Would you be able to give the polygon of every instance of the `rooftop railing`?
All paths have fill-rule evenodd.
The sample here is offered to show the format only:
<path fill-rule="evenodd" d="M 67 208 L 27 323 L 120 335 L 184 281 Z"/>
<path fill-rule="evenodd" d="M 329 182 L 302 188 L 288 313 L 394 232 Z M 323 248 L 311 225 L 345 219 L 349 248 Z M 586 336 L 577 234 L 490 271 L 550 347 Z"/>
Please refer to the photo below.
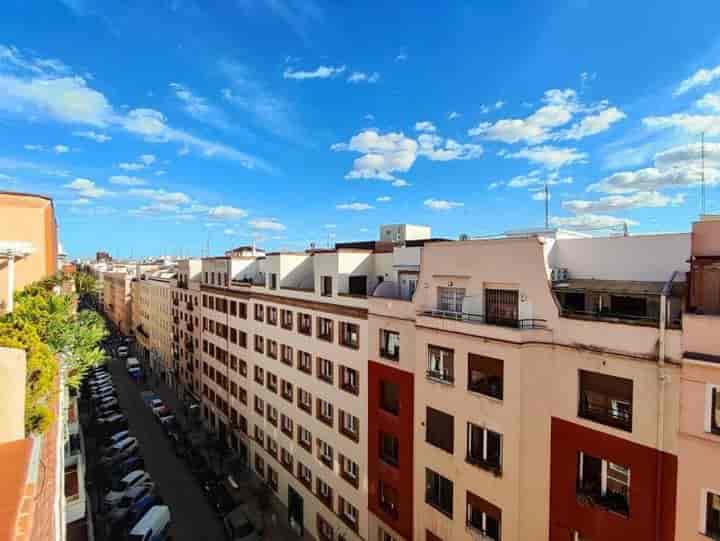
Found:
<path fill-rule="evenodd" d="M 543 329 L 547 328 L 547 320 L 538 318 L 505 318 L 481 314 L 447 310 L 430 307 L 426 307 L 421 309 L 418 313 L 422 316 L 446 319 L 471 323 L 493 325 L 524 330 L 529 329 Z"/>

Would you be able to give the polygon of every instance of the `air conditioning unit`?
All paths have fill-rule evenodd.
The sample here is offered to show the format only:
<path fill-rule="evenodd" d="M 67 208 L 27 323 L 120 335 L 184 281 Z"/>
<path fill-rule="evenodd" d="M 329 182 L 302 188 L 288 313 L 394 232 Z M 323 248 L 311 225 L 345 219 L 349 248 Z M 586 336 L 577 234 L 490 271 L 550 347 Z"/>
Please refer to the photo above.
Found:
<path fill-rule="evenodd" d="M 554 282 L 558 282 L 567 281 L 569 278 L 569 273 L 567 268 L 552 268 L 551 271 L 551 280 Z"/>

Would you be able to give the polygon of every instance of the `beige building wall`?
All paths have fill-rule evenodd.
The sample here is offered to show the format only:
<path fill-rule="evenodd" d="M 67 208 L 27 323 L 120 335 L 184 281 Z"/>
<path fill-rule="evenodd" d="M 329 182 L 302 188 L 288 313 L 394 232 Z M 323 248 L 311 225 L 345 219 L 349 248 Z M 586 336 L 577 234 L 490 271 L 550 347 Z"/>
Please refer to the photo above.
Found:
<path fill-rule="evenodd" d="M 133 323 L 133 332 L 146 350 L 156 353 L 156 358 L 151 355 L 150 362 L 154 369 L 167 372 L 173 369 L 174 365 L 172 358 L 172 302 L 170 281 L 152 278 L 143 278 L 132 282 L 138 297 L 133 299 L 133 303 L 138 302 L 139 308 L 133 307 L 133 311 L 139 315 L 139 319 Z M 137 330 L 138 325 L 142 325 L 143 330 L 148 334 L 147 338 Z"/>
<path fill-rule="evenodd" d="M 132 281 L 131 275 L 125 272 L 110 272 L 105 273 L 103 282 L 104 292 L 105 313 L 119 331 L 124 334 L 129 334 L 132 329 L 131 285 Z"/>
<path fill-rule="evenodd" d="M 57 224 L 52 199 L 38 195 L 4 192 L 0 192 L 0 243 L 6 241 L 30 243 L 34 250 L 32 254 L 15 260 L 14 271 L 14 287 L 16 291 L 34 282 L 53 275 L 57 272 Z M 0 313 L 4 310 L 8 296 L 7 285 L 8 281 L 7 260 L 0 257 Z"/>
<path fill-rule="evenodd" d="M 194 400 L 199 400 L 202 388 L 201 343 L 202 336 L 200 278 L 201 260 L 197 259 L 178 261 L 177 272 L 177 278 L 171 282 L 172 296 L 172 348 L 173 360 L 179 385 L 177 390 L 181 395 L 187 391 L 191 394 Z"/>
<path fill-rule="evenodd" d="M 26 372 L 26 356 L 24 351 L 19 349 L 0 347 L 0 444 L 7 442 L 23 439 L 25 434 L 24 420 L 25 416 Z"/>

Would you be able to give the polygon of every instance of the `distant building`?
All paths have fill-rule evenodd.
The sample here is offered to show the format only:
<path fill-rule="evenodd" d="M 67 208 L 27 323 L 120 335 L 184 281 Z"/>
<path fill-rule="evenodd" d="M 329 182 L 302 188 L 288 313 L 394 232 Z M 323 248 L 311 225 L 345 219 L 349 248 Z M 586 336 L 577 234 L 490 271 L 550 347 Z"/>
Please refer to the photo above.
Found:
<path fill-rule="evenodd" d="M 52 199 L 39 195 L 8 192 L 0 192 L 0 314 L 6 311 L 12 311 L 12 293 L 32 283 L 56 274 L 58 258 L 58 236 L 56 219 Z"/>
<path fill-rule="evenodd" d="M 112 260 L 111 254 L 107 252 L 99 251 L 100 252 L 96 252 L 96 262 L 100 263 L 101 262 L 111 262 Z"/>

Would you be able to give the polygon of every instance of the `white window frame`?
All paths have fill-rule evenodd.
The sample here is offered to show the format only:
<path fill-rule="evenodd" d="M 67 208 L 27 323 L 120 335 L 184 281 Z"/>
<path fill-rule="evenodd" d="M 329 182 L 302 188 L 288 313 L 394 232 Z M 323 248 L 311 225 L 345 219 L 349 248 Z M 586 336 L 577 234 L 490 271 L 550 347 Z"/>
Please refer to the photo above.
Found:
<path fill-rule="evenodd" d="M 706 529 L 707 521 L 707 499 L 709 494 L 720 496 L 720 489 L 712 489 L 704 488 L 701 490 L 700 507 L 700 514 L 699 512 L 700 521 L 698 526 L 698 530 L 702 535 L 706 535 L 707 531 Z"/>
<path fill-rule="evenodd" d="M 713 390 L 717 390 L 718 393 L 720 393 L 720 386 L 712 384 L 706 384 L 705 401 L 705 408 L 704 429 L 707 434 L 712 434 L 712 417 L 713 413 L 712 408 L 712 398 Z"/>
<path fill-rule="evenodd" d="M 331 445 L 323 440 L 318 440 L 319 452 L 320 457 L 333 462 L 334 451 Z"/>
<path fill-rule="evenodd" d="M 347 500 L 340 495 L 340 511 L 343 516 L 349 520 L 354 524 L 358 524 L 357 523 L 359 516 L 358 509 L 354 506 Z"/>
<path fill-rule="evenodd" d="M 600 458 L 601 462 L 601 495 L 604 496 L 607 494 L 608 470 L 611 469 L 610 465 L 617 466 L 624 468 L 627 472 L 627 482 L 628 494 L 631 487 L 631 469 L 628 467 L 613 463 L 608 460 Z M 580 451 L 578 477 L 581 482 L 583 481 L 584 458 L 585 452 Z M 615 481 L 619 481 L 616 478 Z"/>
<path fill-rule="evenodd" d="M 323 399 L 319 399 L 320 412 L 321 416 L 328 419 L 333 417 L 333 406 L 330 402 Z"/>
<path fill-rule="evenodd" d="M 298 435 L 299 439 L 306 443 L 310 445 L 312 444 L 312 435 L 310 431 L 305 428 L 299 425 L 298 430 Z"/>
<path fill-rule="evenodd" d="M 347 457 L 343 455 L 342 466 L 343 472 L 347 474 L 350 477 L 354 479 L 358 479 L 359 471 L 359 467 L 357 463 Z"/>
<path fill-rule="evenodd" d="M 330 485 L 320 478 L 318 476 L 318 492 L 319 492 L 321 496 L 326 497 L 330 496 L 331 489 Z"/>
<path fill-rule="evenodd" d="M 298 389 L 299 399 L 300 401 L 303 405 L 312 407 L 312 394 L 308 391 L 305 390 L 301 388 Z"/>
<path fill-rule="evenodd" d="M 334 374 L 334 369 L 333 362 L 330 360 L 322 357 L 318 357 L 319 361 L 319 365 L 320 375 L 328 379 L 332 379 Z"/>
<path fill-rule="evenodd" d="M 342 425 L 345 430 L 353 434 L 359 434 L 359 419 L 351 414 L 342 410 Z M 349 426 L 347 425 L 349 421 Z"/>
<path fill-rule="evenodd" d="M 488 450 L 488 431 L 492 431 L 500 437 L 500 466 L 502 466 L 503 458 L 503 434 L 486 426 L 482 426 L 471 422 L 468 424 L 479 429 L 480 429 L 482 434 L 482 460 L 487 462 Z M 468 429 L 469 434 L 468 435 L 466 452 L 470 457 L 470 450 L 472 447 L 472 437 L 473 431 Z"/>

